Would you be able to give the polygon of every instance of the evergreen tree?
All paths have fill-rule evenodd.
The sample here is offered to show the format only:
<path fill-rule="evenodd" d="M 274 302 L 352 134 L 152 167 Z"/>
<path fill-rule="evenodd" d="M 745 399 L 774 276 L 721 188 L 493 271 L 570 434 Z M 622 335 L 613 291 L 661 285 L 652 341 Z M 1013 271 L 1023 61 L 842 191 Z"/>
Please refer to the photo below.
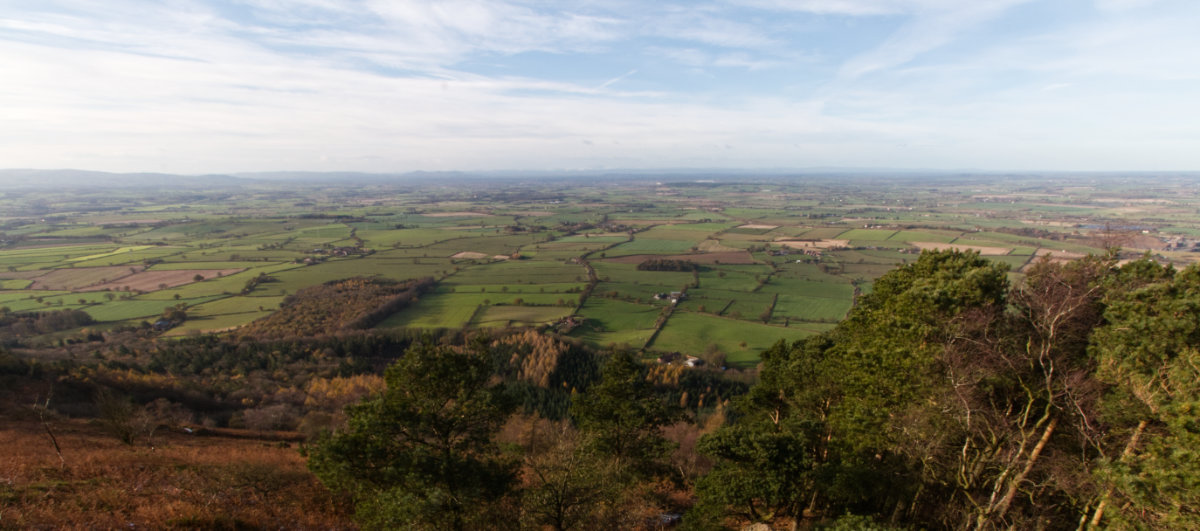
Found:
<path fill-rule="evenodd" d="M 1106 523 L 1118 527 L 1157 529 L 1200 529 L 1200 423 L 1196 422 L 1200 403 L 1200 268 L 1193 266 L 1178 273 L 1144 259 L 1125 266 L 1114 280 L 1122 289 L 1111 294 L 1105 314 L 1107 324 L 1092 334 L 1092 351 L 1097 361 L 1099 377 L 1111 386 L 1100 422 L 1107 424 L 1113 443 L 1102 458 L 1096 475 L 1103 487 L 1088 521 L 1094 527 Z"/>
<path fill-rule="evenodd" d="M 356 515 L 369 528 L 463 529 L 494 527 L 505 520 L 487 520 L 491 507 L 509 492 L 515 478 L 515 463 L 502 458 L 492 438 L 514 407 L 501 385 L 492 384 L 491 362 L 486 354 L 421 344 L 413 347 L 385 373 L 387 388 L 379 397 L 349 408 L 346 429 L 320 442 L 312 451 L 309 466 L 331 490 L 350 494 L 356 503 Z"/>
<path fill-rule="evenodd" d="M 823 371 L 825 350 L 830 344 L 824 336 L 818 336 L 789 345 L 781 341 L 763 353 L 759 383 L 734 402 L 733 409 L 736 421 L 701 440 L 697 450 L 715 459 L 714 469 L 697 483 L 697 493 L 703 505 L 690 518 L 719 518 L 723 512 L 751 521 L 772 521 L 779 517 L 798 516 L 813 499 L 822 465 L 827 459 L 828 406 L 836 395 L 835 386 Z"/>
<path fill-rule="evenodd" d="M 587 439 L 587 445 L 601 455 L 640 474 L 650 474 L 659 472 L 672 447 L 671 443 L 662 436 L 661 428 L 682 419 L 682 410 L 660 398 L 646 378 L 647 368 L 628 351 L 621 350 L 613 353 L 602 367 L 600 381 L 588 388 L 587 393 L 575 396 L 570 409 L 571 416 Z"/>
<path fill-rule="evenodd" d="M 734 423 L 703 439 L 700 449 L 717 460 L 712 473 L 697 486 L 704 506 L 720 505 L 729 513 L 750 520 L 768 521 L 802 515 L 805 510 L 838 514 L 848 511 L 899 518 L 916 508 L 914 501 L 922 495 L 923 458 L 928 456 L 929 445 L 944 445 L 937 437 L 955 434 L 945 403 L 938 402 L 945 383 L 941 358 L 946 346 L 981 321 L 989 321 L 1004 306 L 1007 286 L 1005 268 L 983 259 L 976 253 L 926 252 L 914 263 L 884 275 L 851 315 L 830 333 L 788 347 L 781 344 L 765 353 L 761 381 L 735 407 Z"/>

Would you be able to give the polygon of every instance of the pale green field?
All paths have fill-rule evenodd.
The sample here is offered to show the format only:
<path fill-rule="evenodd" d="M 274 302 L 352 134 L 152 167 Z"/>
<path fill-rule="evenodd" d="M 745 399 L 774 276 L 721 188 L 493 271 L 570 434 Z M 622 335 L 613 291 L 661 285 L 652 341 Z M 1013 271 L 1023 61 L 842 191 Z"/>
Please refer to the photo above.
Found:
<path fill-rule="evenodd" d="M 714 348 L 726 354 L 728 363 L 737 366 L 745 366 L 757 363 L 760 353 L 781 339 L 789 342 L 810 336 L 829 327 L 820 325 L 809 325 L 790 327 L 771 326 L 689 312 L 675 312 L 649 348 L 656 350 L 702 353 Z"/>
<path fill-rule="evenodd" d="M 642 254 L 676 254 L 688 252 L 704 238 L 683 241 L 677 240 L 659 240 L 639 238 L 633 241 L 621 244 L 604 251 L 605 256 L 612 257 Z"/>
<path fill-rule="evenodd" d="M 472 326 L 488 327 L 531 326 L 541 324 L 551 323 L 572 313 L 572 308 L 548 306 L 492 306 L 487 308 L 472 322 Z"/>
<path fill-rule="evenodd" d="M 377 326 L 379 328 L 407 327 L 412 328 L 460 328 L 467 325 L 481 303 L 478 295 L 468 294 L 438 294 L 424 296 L 415 304 L 391 316 Z"/>
<path fill-rule="evenodd" d="M 148 300 L 142 299 L 118 300 L 103 302 L 96 306 L 90 306 L 82 309 L 98 321 L 107 322 L 156 317 L 162 314 L 163 310 L 181 303 L 191 306 L 206 302 L 223 296 L 214 296 L 188 299 L 172 300 Z"/>
<path fill-rule="evenodd" d="M 260 318 L 270 315 L 270 311 L 215 315 L 211 316 L 199 315 L 193 316 L 189 314 L 189 319 L 182 324 L 163 333 L 163 337 L 174 337 L 181 336 L 196 332 L 214 332 L 230 330 L 247 324 Z"/>
<path fill-rule="evenodd" d="M 635 348 L 641 348 L 652 334 L 655 322 L 661 312 L 661 308 L 593 297 L 589 299 L 578 314 L 587 319 L 587 324 L 574 331 L 571 335 L 601 346 L 613 344 L 627 344 Z"/>

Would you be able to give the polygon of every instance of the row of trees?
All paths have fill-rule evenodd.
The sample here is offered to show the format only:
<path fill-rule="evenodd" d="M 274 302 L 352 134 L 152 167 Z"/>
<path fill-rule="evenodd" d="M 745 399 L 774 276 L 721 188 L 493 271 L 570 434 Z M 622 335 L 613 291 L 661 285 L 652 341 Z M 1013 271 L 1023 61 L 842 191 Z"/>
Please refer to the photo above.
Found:
<path fill-rule="evenodd" d="M 640 271 L 663 271 L 686 272 L 697 272 L 703 269 L 701 266 L 694 262 L 686 260 L 661 258 L 651 258 L 643 261 L 637 265 L 636 269 Z"/>

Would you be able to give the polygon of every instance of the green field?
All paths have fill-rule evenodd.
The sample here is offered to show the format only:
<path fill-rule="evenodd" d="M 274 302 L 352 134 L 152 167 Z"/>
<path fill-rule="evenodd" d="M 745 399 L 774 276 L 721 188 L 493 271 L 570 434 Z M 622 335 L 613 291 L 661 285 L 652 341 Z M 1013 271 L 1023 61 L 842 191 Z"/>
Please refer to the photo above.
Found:
<path fill-rule="evenodd" d="M 199 298 L 165 301 L 167 300 L 146 300 L 142 299 L 120 300 L 100 303 L 98 306 L 82 308 L 97 321 L 120 321 L 143 318 L 151 318 L 162 314 L 164 309 L 181 303 L 191 306 L 209 301 L 221 296 L 212 296 Z"/>
<path fill-rule="evenodd" d="M 378 325 L 379 328 L 409 327 L 416 328 L 460 328 L 467 325 L 481 303 L 480 297 L 473 294 L 440 294 L 423 296 L 418 303 L 395 314 Z"/>
<path fill-rule="evenodd" d="M 678 312 L 672 316 L 656 339 L 649 347 L 659 351 L 706 352 L 716 349 L 725 354 L 727 363 L 734 366 L 751 366 L 757 363 L 759 354 L 779 340 L 792 341 L 806 337 L 826 328 L 820 325 L 808 325 L 804 327 L 783 327 L 771 326 L 689 312 Z"/>
<path fill-rule="evenodd" d="M 645 254 L 677 254 L 689 252 L 702 238 L 683 240 L 665 240 L 637 238 L 633 241 L 618 245 L 604 252 L 604 256 L 611 257 Z"/>
<path fill-rule="evenodd" d="M 284 298 L 280 296 L 233 296 L 223 297 L 191 308 L 192 313 L 199 315 L 211 315 L 209 316 L 264 311 L 269 311 L 277 309 Z"/>
<path fill-rule="evenodd" d="M 24 279 L 5 279 L 0 281 L 0 290 L 23 290 L 27 288 L 32 284 L 32 280 Z"/>
<path fill-rule="evenodd" d="M 764 293 L 779 293 L 781 300 L 791 296 L 815 297 L 842 300 L 848 301 L 853 293 L 853 287 L 850 283 L 843 281 L 839 282 L 832 279 L 824 281 L 786 278 L 778 278 L 773 280 L 768 284 L 764 285 L 760 291 Z"/>
<path fill-rule="evenodd" d="M 853 229 L 841 233 L 837 235 L 837 239 L 868 241 L 885 241 L 897 234 L 897 231 L 887 230 L 865 229 Z"/>
<path fill-rule="evenodd" d="M 960 233 L 954 232 L 943 232 L 921 231 L 904 230 L 897 232 L 888 238 L 890 241 L 909 242 L 933 242 L 948 243 L 958 237 Z M 866 238 L 851 238 L 854 239 L 868 239 Z"/>
<path fill-rule="evenodd" d="M 174 337 L 186 335 L 190 333 L 227 331 L 249 323 L 255 320 L 269 315 L 271 311 L 255 312 L 215 315 L 211 316 L 199 315 L 194 317 L 190 316 L 188 320 L 164 333 L 164 337 Z"/>
<path fill-rule="evenodd" d="M 471 323 L 475 326 L 488 327 L 531 326 L 553 322 L 572 313 L 572 308 L 548 306 L 492 306 L 488 307 Z"/>
<path fill-rule="evenodd" d="M 571 335 L 597 345 L 626 344 L 635 348 L 643 347 L 652 334 L 655 322 L 661 312 L 660 308 L 614 300 L 592 297 L 578 313 L 588 321 Z"/>
<path fill-rule="evenodd" d="M 849 311 L 851 307 L 851 301 L 847 299 L 836 299 L 819 297 L 791 296 L 786 298 L 781 296 L 774 308 L 772 322 L 778 322 L 784 317 L 792 322 L 801 321 L 836 322 L 843 318 Z"/>
<path fill-rule="evenodd" d="M 586 269 L 581 265 L 539 260 L 513 260 L 497 262 L 466 268 L 456 273 L 446 281 L 451 284 L 539 284 L 576 283 L 587 281 Z"/>

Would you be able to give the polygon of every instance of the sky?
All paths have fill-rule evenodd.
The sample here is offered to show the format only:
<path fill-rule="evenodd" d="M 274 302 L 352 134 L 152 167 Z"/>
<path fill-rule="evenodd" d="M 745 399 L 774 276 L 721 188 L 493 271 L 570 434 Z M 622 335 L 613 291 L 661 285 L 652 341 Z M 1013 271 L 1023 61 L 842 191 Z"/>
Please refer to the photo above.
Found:
<path fill-rule="evenodd" d="M 68 168 L 198 174 L 286 170 L 390 172 L 455 170 L 732 169 L 795 169 L 825 167 L 1007 171 L 1200 171 L 1200 2 L 1193 0 L 596 0 L 0 0 L 0 168 Z"/>

